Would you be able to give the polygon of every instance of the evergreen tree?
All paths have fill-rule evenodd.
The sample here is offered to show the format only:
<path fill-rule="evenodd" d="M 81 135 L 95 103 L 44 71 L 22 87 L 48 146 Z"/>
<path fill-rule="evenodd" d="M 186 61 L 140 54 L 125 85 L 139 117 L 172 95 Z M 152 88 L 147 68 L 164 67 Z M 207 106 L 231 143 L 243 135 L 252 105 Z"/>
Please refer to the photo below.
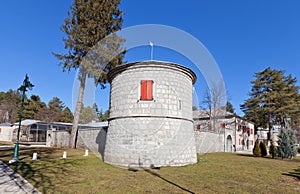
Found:
<path fill-rule="evenodd" d="M 44 106 L 39 109 L 38 114 L 36 114 L 35 119 L 36 119 L 48 122 L 68 122 L 66 121 L 65 120 L 65 113 L 64 111 L 66 108 L 63 102 L 60 98 L 56 97 L 54 97 L 48 102 L 48 106 Z M 70 121 L 69 119 L 68 121 Z"/>
<path fill-rule="evenodd" d="M 260 157 L 261 156 L 261 152 L 259 144 L 259 141 L 257 140 L 256 139 L 255 144 L 253 150 L 253 155 L 257 157 Z"/>
<path fill-rule="evenodd" d="M 102 122 L 103 120 L 103 111 L 101 110 L 97 112 L 97 115 L 98 121 Z"/>
<path fill-rule="evenodd" d="M 281 129 L 280 133 L 278 137 L 279 138 L 278 141 L 277 155 L 283 159 L 284 158 L 290 158 L 294 156 L 296 156 L 297 153 L 295 145 L 296 141 L 295 134 L 294 130 L 288 129 Z"/>
<path fill-rule="evenodd" d="M 110 111 L 108 110 L 106 110 L 105 113 L 104 113 L 101 121 L 107 121 L 109 117 L 110 113 Z"/>
<path fill-rule="evenodd" d="M 235 113 L 235 111 L 233 105 L 228 101 L 227 100 L 226 107 L 226 111 L 231 113 Z"/>
<path fill-rule="evenodd" d="M 292 118 L 293 123 L 297 121 L 300 115 L 300 109 L 299 92 L 298 94 L 299 87 L 294 84 L 298 81 L 290 75 L 286 76 L 282 70 L 273 70 L 267 67 L 264 71 L 255 73 L 255 80 L 251 82 L 253 85 L 251 90 L 249 94 L 250 98 L 245 101 L 241 106 L 241 108 L 245 114 L 245 118 L 255 123 L 259 127 L 265 127 L 269 128 L 269 134 L 274 123 L 279 123 L 283 125 L 285 124 L 285 118 Z"/>
<path fill-rule="evenodd" d="M 194 111 L 198 110 L 197 106 L 192 106 L 192 110 Z"/>
<path fill-rule="evenodd" d="M 39 112 L 42 108 L 46 107 L 46 105 L 45 103 L 41 101 L 40 97 L 37 95 L 33 95 L 28 99 L 29 98 L 25 98 L 24 103 L 24 107 L 22 117 L 24 119 L 37 119 Z M 21 104 L 20 105 L 21 107 Z"/>
<path fill-rule="evenodd" d="M 72 123 L 74 117 L 71 111 L 68 107 L 65 107 L 63 111 L 63 117 L 61 121 L 62 122 Z"/>
<path fill-rule="evenodd" d="M 65 107 L 65 106 L 62 100 L 57 97 L 53 97 L 53 99 L 48 102 L 48 106 L 49 108 L 58 110 L 62 111 Z"/>
<path fill-rule="evenodd" d="M 84 106 L 81 110 L 80 118 L 79 123 L 85 124 L 91 122 L 91 121 L 95 121 L 97 119 L 97 115 L 94 109 L 89 106 L 85 107 Z"/>
<path fill-rule="evenodd" d="M 53 54 L 59 59 L 64 71 L 68 71 L 73 68 L 79 68 L 80 76 L 79 74 L 80 85 L 78 99 L 74 115 L 74 118 L 69 147 L 75 148 L 76 144 L 76 134 L 77 134 L 79 118 L 81 110 L 86 78 L 88 76 L 93 77 L 96 83 L 102 86 L 107 80 L 107 72 L 115 66 L 122 63 L 123 57 L 123 53 L 116 57 L 115 53 L 121 53 L 121 47 L 123 40 L 115 36 L 98 45 L 104 38 L 121 29 L 122 23 L 122 13 L 118 6 L 121 0 L 74 0 L 71 9 L 65 22 L 61 29 L 68 36 L 63 40 L 65 44 L 65 48 L 68 50 L 68 54 Z M 97 49 L 94 49 L 96 45 Z"/>
<path fill-rule="evenodd" d="M 267 149 L 266 145 L 264 141 L 261 141 L 259 145 L 261 152 L 261 156 L 263 157 L 267 156 Z"/>
<path fill-rule="evenodd" d="M 48 112 L 52 117 L 51 121 L 58 121 L 56 122 L 63 121 L 63 111 L 65 107 L 64 102 L 63 104 L 62 100 L 57 97 L 53 97 L 53 99 L 48 102 L 48 110 L 49 108 Z"/>

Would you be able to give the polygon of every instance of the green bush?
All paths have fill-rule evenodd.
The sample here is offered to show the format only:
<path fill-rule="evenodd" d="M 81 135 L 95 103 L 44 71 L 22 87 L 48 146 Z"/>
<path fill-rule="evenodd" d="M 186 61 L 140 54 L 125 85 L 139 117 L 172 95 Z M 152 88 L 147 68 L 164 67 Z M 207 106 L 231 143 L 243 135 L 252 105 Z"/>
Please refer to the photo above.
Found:
<path fill-rule="evenodd" d="M 266 145 L 264 141 L 261 141 L 259 145 L 259 147 L 261 152 L 261 156 L 263 157 L 267 156 L 267 149 Z"/>
<path fill-rule="evenodd" d="M 277 153 L 278 157 L 285 158 L 291 158 L 295 156 L 296 156 L 297 152 L 295 144 L 296 144 L 296 142 L 295 131 L 290 129 L 281 129 L 281 131 L 278 137 L 278 146 Z"/>
<path fill-rule="evenodd" d="M 256 140 L 255 143 L 253 150 L 253 155 L 257 157 L 260 157 L 261 156 L 261 152 L 258 140 Z"/>

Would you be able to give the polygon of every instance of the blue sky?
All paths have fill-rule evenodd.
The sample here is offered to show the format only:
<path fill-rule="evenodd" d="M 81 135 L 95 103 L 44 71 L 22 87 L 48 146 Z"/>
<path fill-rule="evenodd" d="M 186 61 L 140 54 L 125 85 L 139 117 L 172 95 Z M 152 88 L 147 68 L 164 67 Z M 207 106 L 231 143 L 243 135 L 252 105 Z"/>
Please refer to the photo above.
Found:
<path fill-rule="evenodd" d="M 127 1 L 123 0 L 120 7 L 125 14 L 123 28 L 141 24 L 160 24 L 172 26 L 188 32 L 202 42 L 213 56 L 222 72 L 229 95 L 229 99 L 234 106 L 238 114 L 242 114 L 238 107 L 248 96 L 247 94 L 251 88 L 250 81 L 254 79 L 254 72 L 261 71 L 268 67 L 284 70 L 298 79 L 297 85 L 300 85 L 300 73 L 299 69 L 300 61 L 300 1 L 294 0 L 282 1 L 260 0 L 229 0 L 225 1 L 215 0 L 193 0 L 179 1 L 163 0 L 141 1 L 135 0 Z M 0 91 L 6 91 L 10 89 L 16 89 L 21 85 L 26 73 L 28 73 L 31 81 L 36 86 L 28 94 L 38 94 L 46 103 L 55 96 L 59 97 L 67 106 L 72 107 L 72 92 L 75 74 L 74 69 L 70 72 L 62 72 L 62 68 L 58 65 L 58 61 L 50 52 L 64 53 L 64 45 L 62 41 L 63 34 L 59 29 L 67 15 L 72 0 L 53 0 L 48 2 L 37 0 L 26 1 L 14 0 L 1 2 L 0 11 L 0 65 L 1 69 L 0 84 Z M 154 47 L 154 59 L 172 61 L 192 68 L 192 64 L 181 55 L 166 49 Z M 130 49 L 126 57 L 126 61 L 149 60 L 150 47 Z M 108 89 L 104 90 L 96 89 L 96 103 L 104 110 L 108 108 Z M 206 86 L 203 80 L 199 74 L 199 101 Z"/>

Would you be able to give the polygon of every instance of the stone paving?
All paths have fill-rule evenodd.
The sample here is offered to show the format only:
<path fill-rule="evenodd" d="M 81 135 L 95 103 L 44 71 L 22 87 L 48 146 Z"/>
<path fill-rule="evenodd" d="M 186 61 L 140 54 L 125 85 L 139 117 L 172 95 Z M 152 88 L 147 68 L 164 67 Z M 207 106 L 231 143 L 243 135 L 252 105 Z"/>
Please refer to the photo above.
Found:
<path fill-rule="evenodd" d="M 3 194 L 9 193 L 20 194 L 37 194 L 42 193 L 35 188 L 27 181 L 17 173 L 6 165 L 3 161 L 0 160 L 0 193 Z"/>

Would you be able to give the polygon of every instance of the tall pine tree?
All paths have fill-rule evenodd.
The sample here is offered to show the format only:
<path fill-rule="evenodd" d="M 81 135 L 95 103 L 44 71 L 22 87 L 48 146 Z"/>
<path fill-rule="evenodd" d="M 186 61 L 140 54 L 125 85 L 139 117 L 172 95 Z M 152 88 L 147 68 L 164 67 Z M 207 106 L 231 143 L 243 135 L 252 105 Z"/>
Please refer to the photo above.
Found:
<path fill-rule="evenodd" d="M 71 11 L 67 14 L 69 15 L 61 29 L 66 34 L 66 38 L 63 39 L 65 47 L 68 51 L 67 54 L 54 54 L 59 59 L 64 71 L 72 69 L 72 68 L 79 69 L 80 75 L 79 74 L 80 85 L 76 108 L 75 110 L 73 124 L 69 146 L 74 149 L 76 145 L 76 134 L 77 134 L 79 118 L 81 110 L 86 78 L 87 76 L 95 78 L 95 84 L 99 84 L 102 86 L 107 80 L 106 73 L 112 68 L 117 65 L 122 63 L 123 57 L 123 53 L 112 59 L 111 58 L 121 51 L 122 40 L 115 36 L 113 36 L 113 40 L 107 40 L 106 42 L 99 44 L 104 38 L 121 29 L 122 23 L 122 12 L 118 7 L 121 0 L 75 0 L 71 7 Z M 94 49 L 96 45 L 97 49 Z"/>
<path fill-rule="evenodd" d="M 270 68 L 266 68 L 264 71 L 255 73 L 255 80 L 251 81 L 253 85 L 251 90 L 249 94 L 250 97 L 241 106 L 241 108 L 245 114 L 245 118 L 255 123 L 257 127 L 267 127 L 269 130 L 269 135 L 273 124 L 281 124 L 284 128 L 286 124 L 286 118 L 291 118 L 295 125 L 300 115 L 299 87 L 294 84 L 298 81 L 290 75 L 284 75 L 284 71 L 280 70 L 274 70 Z"/>

